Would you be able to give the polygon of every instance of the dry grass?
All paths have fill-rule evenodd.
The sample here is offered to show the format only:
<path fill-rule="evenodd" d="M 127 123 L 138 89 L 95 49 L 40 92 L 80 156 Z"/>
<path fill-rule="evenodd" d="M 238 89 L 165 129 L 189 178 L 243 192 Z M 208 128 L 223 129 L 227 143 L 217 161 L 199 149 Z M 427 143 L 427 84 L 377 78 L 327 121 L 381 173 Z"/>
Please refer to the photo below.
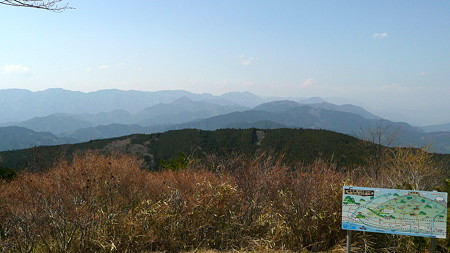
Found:
<path fill-rule="evenodd" d="M 63 162 L 50 171 L 32 174 L 22 174 L 10 182 L 0 182 L 0 252 L 7 252 L 232 252 L 341 252 L 345 234 L 341 229 L 341 189 L 344 184 L 367 185 L 367 179 L 356 174 L 337 170 L 334 166 L 320 160 L 308 166 L 300 166 L 294 170 L 283 165 L 281 161 L 269 155 L 264 155 L 251 158 L 234 155 L 226 158 L 211 157 L 205 162 L 194 163 L 184 170 L 174 171 L 148 172 L 140 169 L 141 163 L 133 157 L 125 155 L 104 155 L 96 153 L 88 153 L 74 158 L 72 163 Z"/>

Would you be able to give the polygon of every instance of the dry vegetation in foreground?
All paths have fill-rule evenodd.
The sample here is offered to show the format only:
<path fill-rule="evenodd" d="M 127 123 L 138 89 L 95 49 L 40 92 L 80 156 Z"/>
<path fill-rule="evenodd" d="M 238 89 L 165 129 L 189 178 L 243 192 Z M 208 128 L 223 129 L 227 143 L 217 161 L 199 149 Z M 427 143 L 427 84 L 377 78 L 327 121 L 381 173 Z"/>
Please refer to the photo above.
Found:
<path fill-rule="evenodd" d="M 128 155 L 105 155 L 97 153 L 88 153 L 75 157 L 71 163 L 63 162 L 50 171 L 36 173 L 23 173 L 10 182 L 0 182 L 0 252 L 7 252 L 178 252 L 183 251 L 196 252 L 248 250 L 248 252 L 287 252 L 326 251 L 341 252 L 346 233 L 341 230 L 341 190 L 343 185 L 374 186 L 402 186 L 416 184 L 426 188 L 441 170 L 428 168 L 416 171 L 397 164 L 395 170 L 381 172 L 372 168 L 362 168 L 351 172 L 336 168 L 332 164 L 319 160 L 307 166 L 288 167 L 268 154 L 250 158 L 237 155 L 222 158 L 211 156 L 206 161 L 190 163 L 187 167 L 177 171 L 171 170 L 152 172 L 140 170 L 141 162 Z M 427 239 L 379 234 L 355 233 L 355 250 L 370 252 L 419 252 L 425 249 L 429 243 Z M 399 172 L 418 180 L 412 182 L 393 181 Z M 448 240 L 439 240 L 440 250 L 448 253 Z M 373 180 L 374 170 L 378 176 Z"/>

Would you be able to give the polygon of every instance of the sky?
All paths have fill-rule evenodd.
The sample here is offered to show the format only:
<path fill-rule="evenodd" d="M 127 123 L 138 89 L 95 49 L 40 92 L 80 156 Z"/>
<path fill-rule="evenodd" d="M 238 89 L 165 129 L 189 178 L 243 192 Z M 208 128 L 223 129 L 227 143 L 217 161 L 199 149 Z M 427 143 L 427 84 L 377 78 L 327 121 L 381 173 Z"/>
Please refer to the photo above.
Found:
<path fill-rule="evenodd" d="M 450 1 L 438 0 L 313 0 L 257 0 L 176 0 L 78 1 L 67 1 L 75 9 L 57 13 L 41 10 L 0 5 L 0 89 L 19 88 L 37 91 L 55 87 L 86 92 L 104 89 L 139 90 L 148 91 L 180 89 L 198 93 L 211 93 L 217 95 L 232 91 L 248 91 L 260 96 L 344 98 L 364 106 L 370 111 L 393 120 L 402 120 L 417 125 L 450 123 L 450 10 Z"/>

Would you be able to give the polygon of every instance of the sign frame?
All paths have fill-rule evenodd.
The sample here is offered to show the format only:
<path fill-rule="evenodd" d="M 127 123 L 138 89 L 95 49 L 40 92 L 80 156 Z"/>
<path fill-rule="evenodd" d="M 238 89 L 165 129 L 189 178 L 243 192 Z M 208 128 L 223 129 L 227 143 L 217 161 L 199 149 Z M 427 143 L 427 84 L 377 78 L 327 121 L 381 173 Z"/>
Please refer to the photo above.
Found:
<path fill-rule="evenodd" d="M 383 233 L 416 236 L 435 238 L 446 238 L 447 235 L 446 226 L 448 194 L 444 192 L 428 191 L 419 191 L 395 189 L 343 186 L 342 199 L 342 229 L 347 230 Z"/>

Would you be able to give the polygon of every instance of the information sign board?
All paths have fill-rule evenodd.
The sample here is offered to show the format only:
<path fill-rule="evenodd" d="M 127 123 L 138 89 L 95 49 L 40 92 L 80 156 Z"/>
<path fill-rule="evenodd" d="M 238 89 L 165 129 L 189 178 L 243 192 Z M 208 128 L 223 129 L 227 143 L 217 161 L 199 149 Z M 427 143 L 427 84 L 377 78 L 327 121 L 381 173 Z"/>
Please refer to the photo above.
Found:
<path fill-rule="evenodd" d="M 374 188 L 343 186 L 342 211 L 342 229 L 372 232 L 396 234 L 418 236 L 436 238 L 446 238 L 446 223 L 448 194 L 443 192 L 435 192 Z"/>

